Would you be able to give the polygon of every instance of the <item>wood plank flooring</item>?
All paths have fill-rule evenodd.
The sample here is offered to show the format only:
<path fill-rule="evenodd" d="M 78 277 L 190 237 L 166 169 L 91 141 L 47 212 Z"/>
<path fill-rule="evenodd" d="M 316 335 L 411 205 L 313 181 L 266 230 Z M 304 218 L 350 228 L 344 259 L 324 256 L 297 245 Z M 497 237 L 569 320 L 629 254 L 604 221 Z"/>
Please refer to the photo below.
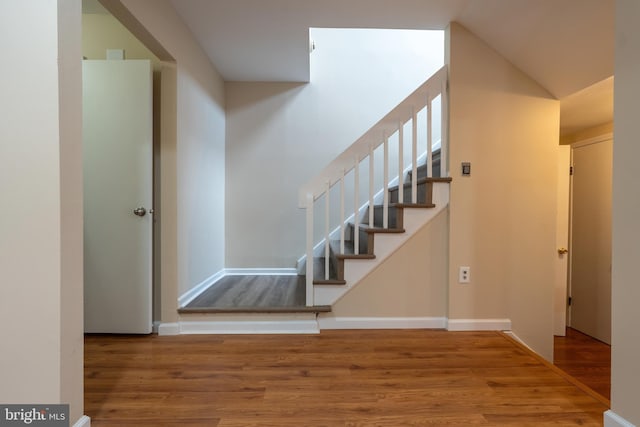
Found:
<path fill-rule="evenodd" d="M 610 399 L 611 365 L 611 346 L 571 328 L 567 328 L 565 337 L 554 336 L 554 364 L 607 399 Z"/>
<path fill-rule="evenodd" d="M 217 282 L 187 305 L 188 308 L 201 308 L 205 307 L 228 308 L 287 307 L 305 306 L 305 281 L 304 276 L 284 275 L 249 275 L 247 276 L 226 276 Z"/>
<path fill-rule="evenodd" d="M 264 335 L 222 336 L 200 335 L 168 336 L 87 336 L 85 340 L 85 413 L 91 417 L 93 426 L 216 426 L 220 427 L 381 426 L 433 426 L 506 425 L 514 426 L 569 425 L 600 426 L 606 406 L 568 382 L 556 371 L 498 332 L 450 332 L 439 330 L 325 331 L 317 335 Z"/>

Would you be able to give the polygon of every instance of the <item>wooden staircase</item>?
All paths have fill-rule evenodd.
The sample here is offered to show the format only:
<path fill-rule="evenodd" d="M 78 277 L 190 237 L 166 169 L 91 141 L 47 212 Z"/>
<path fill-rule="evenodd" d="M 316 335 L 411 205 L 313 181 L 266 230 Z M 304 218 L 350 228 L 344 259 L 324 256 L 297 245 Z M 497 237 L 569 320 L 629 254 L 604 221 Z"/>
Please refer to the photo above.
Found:
<path fill-rule="evenodd" d="M 427 177 L 427 165 L 422 165 L 417 168 L 417 203 L 399 203 L 400 186 L 395 186 L 388 189 L 389 195 L 388 228 L 383 227 L 384 205 L 374 205 L 373 224 L 369 224 L 369 206 L 363 216 L 356 231 L 354 223 L 348 223 L 345 234 L 344 252 L 340 253 L 340 240 L 330 240 L 329 245 L 329 278 L 327 279 L 325 273 L 325 258 L 324 254 L 314 258 L 314 286 L 333 285 L 346 285 L 345 274 L 345 261 L 350 260 L 368 260 L 375 259 L 375 243 L 377 234 L 396 234 L 405 233 L 404 224 L 404 214 L 406 209 L 432 209 L 436 207 L 433 201 L 433 184 L 438 183 L 449 183 L 452 179 L 439 177 L 440 173 L 439 152 L 434 153 L 433 172 L 434 177 Z M 412 175 L 410 171 L 402 188 L 403 194 L 403 200 L 412 200 Z M 357 254 L 355 250 L 355 232 L 359 233 Z"/>

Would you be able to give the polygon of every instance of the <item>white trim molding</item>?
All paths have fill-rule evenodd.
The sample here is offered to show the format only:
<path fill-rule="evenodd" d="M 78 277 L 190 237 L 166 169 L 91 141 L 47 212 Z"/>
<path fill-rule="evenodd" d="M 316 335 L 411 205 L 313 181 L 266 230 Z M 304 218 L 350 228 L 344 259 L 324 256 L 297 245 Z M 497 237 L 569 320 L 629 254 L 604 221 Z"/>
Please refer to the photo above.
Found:
<path fill-rule="evenodd" d="M 446 325 L 446 318 L 442 317 L 336 317 L 326 316 L 321 314 L 318 318 L 318 323 L 321 330 L 342 329 L 443 329 Z"/>
<path fill-rule="evenodd" d="M 90 427 L 91 425 L 91 420 L 89 416 L 84 415 L 80 417 L 80 418 L 77 422 L 73 424 L 73 427 Z"/>
<path fill-rule="evenodd" d="M 537 352 L 531 348 L 528 344 L 518 337 L 513 331 L 509 330 L 505 330 L 502 332 L 506 335 L 507 335 L 515 340 L 524 346 L 528 349 L 537 354 Z"/>
<path fill-rule="evenodd" d="M 162 336 L 179 335 L 180 333 L 180 328 L 179 323 L 175 322 L 171 323 L 166 322 L 164 323 L 160 323 L 158 327 L 158 335 Z"/>
<path fill-rule="evenodd" d="M 615 413 L 611 410 L 604 411 L 604 427 L 636 427 L 636 426 L 622 417 Z"/>
<path fill-rule="evenodd" d="M 511 319 L 448 319 L 446 328 L 450 331 L 491 331 L 496 330 L 498 331 L 511 330 Z"/>
<path fill-rule="evenodd" d="M 159 328 L 159 335 L 206 334 L 316 334 L 320 332 L 316 318 L 316 313 L 311 312 L 307 313 L 280 313 L 276 314 L 262 313 L 244 313 L 192 314 L 182 315 L 178 322 L 161 324 Z"/>
<path fill-rule="evenodd" d="M 228 268 L 224 270 L 224 275 L 273 275 L 298 275 L 297 268 Z"/>
<path fill-rule="evenodd" d="M 226 270 L 222 269 L 189 290 L 183 294 L 178 298 L 178 307 L 184 307 L 192 301 L 198 296 L 205 291 L 216 282 L 223 278 L 225 275 L 225 271 Z"/>

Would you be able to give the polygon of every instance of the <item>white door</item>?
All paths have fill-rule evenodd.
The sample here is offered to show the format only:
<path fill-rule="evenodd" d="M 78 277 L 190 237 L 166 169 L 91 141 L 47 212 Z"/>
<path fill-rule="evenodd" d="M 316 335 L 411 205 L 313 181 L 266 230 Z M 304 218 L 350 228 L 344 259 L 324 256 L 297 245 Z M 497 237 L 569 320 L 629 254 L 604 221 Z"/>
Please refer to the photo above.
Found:
<path fill-rule="evenodd" d="M 85 332 L 98 333 L 150 333 L 152 326 L 152 220 L 149 211 L 152 207 L 152 68 L 148 60 L 84 60 L 83 65 L 84 234 Z"/>
<path fill-rule="evenodd" d="M 605 343 L 610 343 L 611 331 L 611 212 L 612 174 L 612 139 L 575 146 L 572 150 L 573 175 L 572 180 L 571 255 L 571 293 L 570 321 L 572 327 Z"/>
<path fill-rule="evenodd" d="M 567 296 L 568 272 L 568 257 L 567 250 L 568 246 L 569 222 L 570 156 L 570 146 L 561 144 L 558 148 L 557 210 L 556 235 L 557 259 L 556 266 L 556 274 L 554 290 L 554 335 L 559 336 L 565 336 L 566 332 Z"/>

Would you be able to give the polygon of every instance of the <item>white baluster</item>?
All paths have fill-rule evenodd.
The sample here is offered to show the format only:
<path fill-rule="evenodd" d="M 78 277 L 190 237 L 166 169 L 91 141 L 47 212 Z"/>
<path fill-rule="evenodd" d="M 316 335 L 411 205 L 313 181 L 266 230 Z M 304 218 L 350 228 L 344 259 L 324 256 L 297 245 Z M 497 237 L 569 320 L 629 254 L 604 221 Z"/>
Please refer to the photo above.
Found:
<path fill-rule="evenodd" d="M 426 109 L 427 117 L 427 177 L 433 177 L 432 160 L 432 103 L 430 98 L 427 93 L 427 102 Z"/>
<path fill-rule="evenodd" d="M 313 235 L 314 221 L 313 210 L 314 206 L 312 193 L 307 193 L 306 198 L 306 274 L 306 306 L 314 306 L 314 300 L 313 279 L 314 275 L 313 270 Z"/>
<path fill-rule="evenodd" d="M 411 203 L 416 204 L 417 202 L 417 142 L 418 138 L 417 131 L 417 112 L 412 108 L 412 171 L 411 190 L 412 194 L 411 199 Z"/>
<path fill-rule="evenodd" d="M 373 209 L 374 203 L 374 149 L 372 145 L 369 148 L 369 210 L 368 208 L 369 214 L 369 221 L 368 226 L 373 228 L 374 224 L 374 213 Z"/>
<path fill-rule="evenodd" d="M 343 168 L 340 180 L 340 253 L 344 255 L 345 249 L 345 172 Z"/>
<path fill-rule="evenodd" d="M 388 213 L 389 205 L 388 185 L 389 179 L 389 159 L 388 138 L 385 131 L 383 134 L 383 155 L 384 159 L 383 174 L 383 228 L 388 228 L 389 216 L 389 211 Z"/>
<path fill-rule="evenodd" d="M 325 198 L 325 275 L 324 273 L 325 280 L 329 280 L 329 271 L 330 239 L 329 235 L 330 231 L 330 183 L 328 180 L 326 183 Z"/>
<path fill-rule="evenodd" d="M 360 161 L 357 156 L 355 159 L 354 174 L 354 234 L 353 238 L 354 244 L 354 254 L 359 254 L 359 226 L 360 222 L 359 209 L 359 204 L 360 174 L 359 169 Z"/>
<path fill-rule="evenodd" d="M 398 131 L 398 159 L 399 163 L 398 168 L 398 203 L 403 203 L 404 199 L 404 177 L 403 173 L 404 169 L 404 162 L 403 158 L 404 154 L 404 125 L 402 121 L 400 121 Z"/>
<path fill-rule="evenodd" d="M 447 78 L 447 77 L 442 81 L 441 98 L 441 146 L 440 163 L 441 177 L 449 177 L 448 158 L 449 143 L 448 137 L 449 115 L 448 107 Z"/>

